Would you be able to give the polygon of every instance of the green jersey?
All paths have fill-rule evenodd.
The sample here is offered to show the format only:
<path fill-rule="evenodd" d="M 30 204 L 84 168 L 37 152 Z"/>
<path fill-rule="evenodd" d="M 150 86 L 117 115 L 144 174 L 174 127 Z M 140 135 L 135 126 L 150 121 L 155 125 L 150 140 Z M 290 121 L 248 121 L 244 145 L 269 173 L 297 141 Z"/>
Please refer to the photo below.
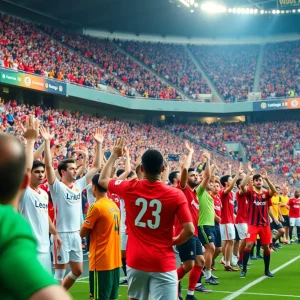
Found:
<path fill-rule="evenodd" d="M 214 219 L 215 215 L 214 206 L 214 202 L 212 198 L 206 190 L 200 185 L 197 189 L 196 193 L 197 192 L 199 204 L 199 213 L 198 226 L 203 226 L 205 225 L 210 226 L 214 226 L 215 224 Z"/>
<path fill-rule="evenodd" d="M 24 300 L 29 298 L 36 292 L 48 286 L 57 284 L 52 275 L 45 270 L 39 262 L 37 256 L 37 243 L 34 237 L 29 224 L 25 220 L 22 216 L 17 213 L 10 205 L 0 205 L 0 289 L 0 299 L 11 300 Z"/>

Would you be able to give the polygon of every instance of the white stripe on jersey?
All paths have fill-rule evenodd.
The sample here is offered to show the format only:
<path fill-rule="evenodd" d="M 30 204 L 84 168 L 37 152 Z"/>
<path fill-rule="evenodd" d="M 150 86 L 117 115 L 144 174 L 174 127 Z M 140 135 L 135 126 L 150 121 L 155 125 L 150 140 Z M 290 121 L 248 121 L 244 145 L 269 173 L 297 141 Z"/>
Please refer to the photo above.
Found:
<path fill-rule="evenodd" d="M 126 232 L 126 223 L 125 225 L 126 219 L 126 213 L 124 200 L 121 197 L 120 199 L 120 205 L 121 221 L 121 232 L 124 233 Z"/>
<path fill-rule="evenodd" d="M 22 198 L 19 206 L 19 210 L 25 218 L 30 224 L 38 243 L 38 252 L 43 253 L 47 253 L 50 251 L 49 230 L 48 202 L 48 194 L 43 190 L 39 188 L 39 193 L 30 187 L 28 186 L 25 191 Z"/>
<path fill-rule="evenodd" d="M 75 181 L 71 189 L 57 179 L 55 179 L 54 185 L 49 185 L 49 187 L 53 202 L 56 214 L 56 230 L 59 232 L 72 232 L 79 231 L 82 223 L 83 218 L 82 213 L 82 192 L 86 187 L 86 178 L 85 176 L 80 179 Z"/>

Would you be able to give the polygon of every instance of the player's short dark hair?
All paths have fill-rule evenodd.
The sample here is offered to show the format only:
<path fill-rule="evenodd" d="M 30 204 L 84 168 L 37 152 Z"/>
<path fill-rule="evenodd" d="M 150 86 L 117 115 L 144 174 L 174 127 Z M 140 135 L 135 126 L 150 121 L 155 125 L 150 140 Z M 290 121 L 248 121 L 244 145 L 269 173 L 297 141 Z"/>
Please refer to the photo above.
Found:
<path fill-rule="evenodd" d="M 148 149 L 142 156 L 142 165 L 145 172 L 146 173 L 150 175 L 157 175 L 161 174 L 163 166 L 164 160 L 162 155 L 158 150 L 152 149 Z"/>
<path fill-rule="evenodd" d="M 24 180 L 25 173 L 26 169 L 26 158 L 24 148 L 18 139 L 11 135 L 3 133 L 0 133 L 0 180 L 2 187 L 0 190 L 0 203 L 6 204 L 13 200 L 17 194 Z"/>
<path fill-rule="evenodd" d="M 253 181 L 255 180 L 259 180 L 257 179 L 262 178 L 261 174 L 257 174 L 253 175 Z"/>
<path fill-rule="evenodd" d="M 35 160 L 33 163 L 31 171 L 32 171 L 37 168 L 39 167 L 43 167 L 45 170 L 45 164 L 42 162 L 38 160 Z"/>
<path fill-rule="evenodd" d="M 126 171 L 123 169 L 118 169 L 116 172 L 116 176 L 118 177 L 124 173 Z"/>
<path fill-rule="evenodd" d="M 108 192 L 107 191 L 107 189 L 106 189 L 100 185 L 99 186 L 99 182 L 98 184 L 99 180 L 100 174 L 96 174 L 92 179 L 92 185 L 96 186 L 96 188 L 97 188 L 99 192 L 104 193 Z"/>
<path fill-rule="evenodd" d="M 188 168 L 188 173 L 191 172 L 195 172 L 195 169 L 193 168 Z"/>
<path fill-rule="evenodd" d="M 62 170 L 66 171 L 68 167 L 68 164 L 75 164 L 75 160 L 73 159 L 63 159 L 65 160 L 61 160 L 58 165 L 58 172 L 61 177 L 62 177 Z"/>
<path fill-rule="evenodd" d="M 239 179 L 236 181 L 236 185 L 237 187 L 241 184 L 242 180 L 243 179 Z"/>
<path fill-rule="evenodd" d="M 225 185 L 228 181 L 231 176 L 229 175 L 225 175 L 220 178 L 220 182 L 223 187 L 225 187 Z"/>
<path fill-rule="evenodd" d="M 168 177 L 170 183 L 173 184 L 175 179 L 180 172 L 178 171 L 174 171 L 170 173 Z"/>

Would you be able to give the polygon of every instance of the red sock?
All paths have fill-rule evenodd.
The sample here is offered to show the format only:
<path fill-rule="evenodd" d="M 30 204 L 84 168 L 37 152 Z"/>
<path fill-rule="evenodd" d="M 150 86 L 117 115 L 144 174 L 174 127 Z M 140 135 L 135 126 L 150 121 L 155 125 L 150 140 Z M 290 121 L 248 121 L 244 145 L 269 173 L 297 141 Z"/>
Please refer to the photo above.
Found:
<path fill-rule="evenodd" d="M 202 271 L 202 267 L 195 265 L 194 266 L 190 272 L 189 277 L 189 283 L 188 290 L 193 291 L 194 291 L 197 283 Z"/>
<path fill-rule="evenodd" d="M 243 260 L 244 250 L 241 250 L 239 256 L 238 262 L 242 262 Z"/>
<path fill-rule="evenodd" d="M 179 281 L 184 277 L 187 272 L 184 270 L 183 266 L 180 266 L 177 270 L 178 279 Z"/>

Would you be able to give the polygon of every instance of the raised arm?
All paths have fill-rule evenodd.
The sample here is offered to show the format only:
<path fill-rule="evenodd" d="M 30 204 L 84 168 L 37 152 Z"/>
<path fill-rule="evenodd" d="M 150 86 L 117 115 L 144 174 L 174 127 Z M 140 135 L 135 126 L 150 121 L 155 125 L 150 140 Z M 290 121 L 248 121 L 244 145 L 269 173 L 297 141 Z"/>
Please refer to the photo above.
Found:
<path fill-rule="evenodd" d="M 210 160 L 210 153 L 207 151 L 205 151 L 203 155 L 205 157 L 206 161 L 206 168 L 205 166 L 203 181 L 202 179 L 201 185 L 203 189 L 207 189 L 208 187 L 209 182 L 211 177 Z"/>
<path fill-rule="evenodd" d="M 165 159 L 164 163 L 165 167 L 162 178 L 162 182 L 167 183 L 168 183 L 168 179 L 170 172 L 170 166 L 169 164 Z"/>
<path fill-rule="evenodd" d="M 45 154 L 45 166 L 47 179 L 49 184 L 52 185 L 53 185 L 56 178 L 55 173 L 55 171 L 52 164 L 52 157 L 50 147 L 50 142 L 53 137 L 50 133 L 49 128 L 46 128 L 42 126 L 40 129 L 40 133 L 43 139 L 44 139 L 45 145 L 44 156 Z"/>
<path fill-rule="evenodd" d="M 246 186 L 249 182 L 249 180 L 252 174 L 253 174 L 253 170 L 251 166 L 251 162 L 248 162 L 248 172 L 247 174 L 243 179 L 241 183 L 241 188 L 244 194 L 247 192 Z M 251 186 L 249 187 L 252 191 L 253 188 L 252 183 Z"/>
<path fill-rule="evenodd" d="M 125 154 L 126 158 L 125 163 L 125 169 L 123 173 L 116 179 L 120 180 L 125 180 L 127 178 L 131 171 L 131 170 L 130 153 L 127 147 L 125 147 Z"/>
<path fill-rule="evenodd" d="M 270 189 L 270 194 L 271 198 L 276 192 L 276 188 L 275 187 L 269 179 L 268 176 L 267 171 L 264 169 L 262 169 L 261 174 L 262 178 L 266 181 Z"/>
<path fill-rule="evenodd" d="M 239 177 L 243 172 L 243 166 L 240 162 L 240 165 L 237 173 L 229 185 L 224 191 L 224 194 L 227 194 L 231 192 L 235 185 L 237 180 Z"/>
<path fill-rule="evenodd" d="M 110 177 L 113 166 L 116 160 L 123 155 L 125 151 L 124 146 L 125 148 L 125 142 L 123 138 L 118 138 L 114 143 L 112 149 L 111 154 L 100 175 L 99 180 L 99 185 L 103 187 L 104 188 L 108 189 L 108 185 L 111 178 Z"/>
<path fill-rule="evenodd" d="M 186 140 L 184 146 L 188 153 L 183 162 L 182 166 L 181 177 L 180 182 L 181 188 L 185 188 L 188 180 L 188 170 L 190 167 L 192 161 L 192 157 L 194 152 L 194 150 L 189 144 Z"/>
<path fill-rule="evenodd" d="M 26 168 L 31 172 L 32 167 L 34 158 L 33 152 L 34 150 L 34 145 L 38 137 L 39 131 L 39 124 L 40 124 L 38 119 L 35 120 L 33 116 L 31 114 L 26 120 L 26 124 L 24 130 L 24 137 L 27 141 L 26 150 Z"/>
<path fill-rule="evenodd" d="M 91 181 L 94 175 L 95 175 L 100 171 L 102 162 L 103 162 L 103 156 L 104 154 L 102 150 L 103 136 L 103 130 L 100 128 L 98 128 L 95 133 L 93 137 L 96 144 L 95 155 L 95 157 L 92 168 L 90 169 L 86 175 L 86 184 L 88 185 Z"/>
<path fill-rule="evenodd" d="M 83 158 L 83 162 L 81 166 L 80 165 L 78 169 L 77 170 L 77 176 L 79 176 L 83 175 L 86 167 L 86 163 L 88 159 L 89 153 L 87 148 L 83 146 L 80 146 L 78 151 L 77 152 L 81 154 L 82 154 Z"/>
<path fill-rule="evenodd" d="M 42 154 L 44 151 L 45 147 L 45 143 L 43 142 L 41 146 L 40 144 L 40 146 L 34 153 L 34 160 L 38 160 L 42 155 Z"/>

